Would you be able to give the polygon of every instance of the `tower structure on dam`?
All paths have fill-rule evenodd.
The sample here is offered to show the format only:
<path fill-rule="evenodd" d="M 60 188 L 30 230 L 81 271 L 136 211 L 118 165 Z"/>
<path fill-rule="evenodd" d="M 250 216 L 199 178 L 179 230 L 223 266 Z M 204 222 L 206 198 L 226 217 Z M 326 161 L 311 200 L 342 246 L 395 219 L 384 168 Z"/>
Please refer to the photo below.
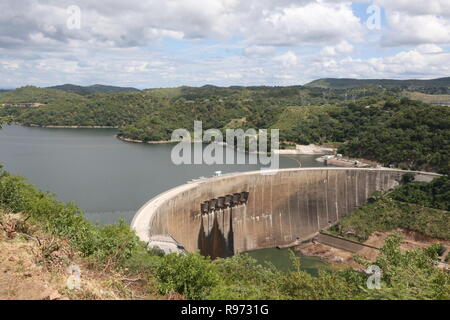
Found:
<path fill-rule="evenodd" d="M 440 175 L 430 173 L 405 171 L 388 169 L 328 168 L 281 169 L 271 172 L 257 171 L 224 175 L 219 177 L 197 180 L 170 190 L 149 201 L 137 212 L 132 222 L 132 227 L 140 238 L 151 246 L 157 246 L 166 251 L 175 251 L 181 246 L 189 252 L 198 251 L 213 258 L 230 256 L 236 253 L 288 244 L 296 240 L 306 240 L 316 235 L 319 231 L 336 223 L 343 217 L 366 202 L 374 192 L 391 189 L 400 183 L 402 175 L 407 172 L 415 174 L 416 180 L 429 181 Z"/>

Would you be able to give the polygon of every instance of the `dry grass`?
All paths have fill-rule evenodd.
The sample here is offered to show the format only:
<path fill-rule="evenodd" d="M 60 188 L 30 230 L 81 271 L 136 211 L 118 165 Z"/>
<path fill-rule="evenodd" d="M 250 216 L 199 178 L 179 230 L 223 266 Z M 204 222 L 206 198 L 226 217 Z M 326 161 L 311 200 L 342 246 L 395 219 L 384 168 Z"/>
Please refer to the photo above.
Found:
<path fill-rule="evenodd" d="M 169 299 L 175 297 L 162 297 L 157 294 L 156 286 L 147 279 L 131 278 L 122 273 L 110 269 L 100 268 L 92 261 L 81 257 L 70 245 L 66 239 L 60 239 L 49 235 L 28 223 L 22 214 L 7 214 L 0 211 L 0 300 L 63 300 L 72 299 L 76 300 L 127 299 Z M 68 280 L 71 275 L 68 271 L 73 270 L 73 265 L 80 270 L 80 284 L 79 289 L 69 289 Z"/>
<path fill-rule="evenodd" d="M 421 101 L 425 103 L 431 104 L 444 105 L 450 106 L 450 95 L 440 94 L 426 94 L 419 92 L 406 92 L 405 91 L 404 96 L 412 100 L 416 100 Z"/>

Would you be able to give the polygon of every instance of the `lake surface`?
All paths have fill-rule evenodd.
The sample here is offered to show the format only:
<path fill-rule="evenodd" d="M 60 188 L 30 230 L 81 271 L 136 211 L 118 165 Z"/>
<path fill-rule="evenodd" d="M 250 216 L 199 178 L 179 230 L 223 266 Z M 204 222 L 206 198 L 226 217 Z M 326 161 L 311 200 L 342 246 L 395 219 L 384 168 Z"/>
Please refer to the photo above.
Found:
<path fill-rule="evenodd" d="M 58 129 L 27 127 L 12 125 L 3 127 L 0 131 L 0 161 L 9 172 L 24 176 L 39 188 L 56 194 L 57 198 L 66 202 L 73 201 L 84 210 L 88 219 L 102 224 L 116 222 L 120 217 L 130 222 L 136 211 L 151 198 L 168 189 L 202 176 L 209 177 L 219 170 L 225 173 L 256 170 L 260 169 L 260 165 L 174 165 L 171 160 L 172 144 L 159 144 L 155 145 L 128 143 L 119 140 L 115 137 L 117 130 L 113 129 Z M 280 156 L 280 168 L 305 167 L 316 167 L 324 165 L 314 160 L 317 156 L 303 156 Z"/>

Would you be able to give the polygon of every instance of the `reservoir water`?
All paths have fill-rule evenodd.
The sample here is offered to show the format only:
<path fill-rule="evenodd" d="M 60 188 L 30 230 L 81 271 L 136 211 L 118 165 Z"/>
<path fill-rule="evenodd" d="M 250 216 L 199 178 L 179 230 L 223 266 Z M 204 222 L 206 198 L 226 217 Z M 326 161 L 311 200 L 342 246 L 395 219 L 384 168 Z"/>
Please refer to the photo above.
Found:
<path fill-rule="evenodd" d="M 174 165 L 171 160 L 172 144 L 147 144 L 129 143 L 118 140 L 115 136 L 117 131 L 113 129 L 58 129 L 27 127 L 12 125 L 3 127 L 0 131 L 0 161 L 9 172 L 24 176 L 39 188 L 56 194 L 57 198 L 65 202 L 73 201 L 84 210 L 86 215 L 90 220 L 101 223 L 112 223 L 123 217 L 129 223 L 135 212 L 147 201 L 158 194 L 194 178 L 211 176 L 219 170 L 225 173 L 256 170 L 260 169 L 260 165 Z M 280 168 L 322 166 L 324 165 L 314 160 L 318 156 L 280 156 Z"/>

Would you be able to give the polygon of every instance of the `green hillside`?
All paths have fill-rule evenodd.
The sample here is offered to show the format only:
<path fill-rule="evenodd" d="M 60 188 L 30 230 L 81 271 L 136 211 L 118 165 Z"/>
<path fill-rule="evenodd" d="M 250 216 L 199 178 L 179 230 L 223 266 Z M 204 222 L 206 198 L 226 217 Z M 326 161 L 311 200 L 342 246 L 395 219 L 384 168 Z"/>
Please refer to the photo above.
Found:
<path fill-rule="evenodd" d="M 89 86 L 81 86 L 70 84 L 66 84 L 62 85 L 50 87 L 48 89 L 54 89 L 72 92 L 82 95 L 87 95 L 97 93 L 111 93 L 118 92 L 137 91 L 141 91 L 137 89 L 130 87 L 122 87 L 102 85 L 97 84 Z"/>
<path fill-rule="evenodd" d="M 306 144 L 323 141 L 335 141 L 339 138 L 333 133 L 340 124 L 330 114 L 342 112 L 343 108 L 332 106 L 306 106 L 304 107 L 287 107 L 280 115 L 275 123 L 270 127 L 280 130 L 281 140 L 295 142 L 302 144 Z M 320 126 L 321 130 L 317 130 Z"/>
<path fill-rule="evenodd" d="M 381 110 L 388 116 L 382 121 L 374 122 L 349 139 L 339 151 L 353 157 L 358 157 L 378 161 L 386 165 L 392 165 L 402 168 L 429 170 L 436 170 L 446 174 L 450 173 L 450 109 L 445 106 L 433 106 L 404 99 L 399 103 L 386 103 Z"/>
<path fill-rule="evenodd" d="M 69 102 L 76 103 L 81 102 L 86 100 L 79 95 L 69 92 L 59 91 L 61 90 L 39 88 L 32 86 L 26 86 L 17 89 L 0 93 L 0 103 L 31 103 L 35 102 L 46 103 L 60 103 Z"/>

